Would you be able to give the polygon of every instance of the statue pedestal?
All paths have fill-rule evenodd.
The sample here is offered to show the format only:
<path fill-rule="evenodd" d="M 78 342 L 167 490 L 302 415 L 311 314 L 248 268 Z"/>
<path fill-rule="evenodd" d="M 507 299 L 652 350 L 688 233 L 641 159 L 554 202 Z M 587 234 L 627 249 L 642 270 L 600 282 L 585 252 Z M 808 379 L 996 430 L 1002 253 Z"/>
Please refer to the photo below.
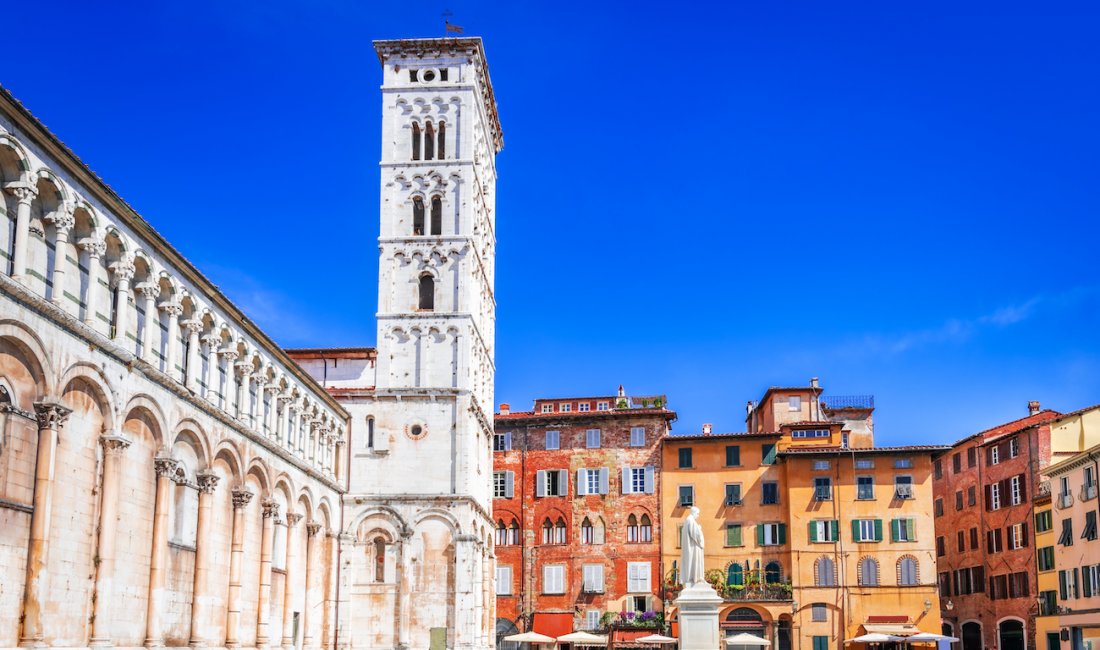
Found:
<path fill-rule="evenodd" d="M 678 609 L 679 633 L 680 641 L 679 650 L 724 650 L 719 633 L 718 611 L 723 600 L 710 585 L 704 582 L 685 588 L 674 602 Z"/>

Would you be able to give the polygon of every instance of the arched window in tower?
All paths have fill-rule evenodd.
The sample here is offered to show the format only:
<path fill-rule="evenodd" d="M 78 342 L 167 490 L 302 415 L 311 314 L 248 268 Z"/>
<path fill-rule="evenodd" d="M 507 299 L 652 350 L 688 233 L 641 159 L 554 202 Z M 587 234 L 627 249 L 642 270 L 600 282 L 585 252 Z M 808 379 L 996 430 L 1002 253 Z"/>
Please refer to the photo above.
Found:
<path fill-rule="evenodd" d="M 647 514 L 643 514 L 640 520 L 638 541 L 640 542 L 647 543 L 652 541 L 652 526 L 651 521 Z"/>
<path fill-rule="evenodd" d="M 441 122 L 439 125 L 438 134 L 437 159 L 441 160 L 445 159 L 445 123 Z"/>
<path fill-rule="evenodd" d="M 415 236 L 420 236 L 425 234 L 425 207 L 422 198 L 418 196 L 413 198 L 413 229 L 412 234 Z"/>
<path fill-rule="evenodd" d="M 564 519 L 559 516 L 554 528 L 554 544 L 565 544 L 567 539 L 566 526 Z"/>
<path fill-rule="evenodd" d="M 498 520 L 495 532 L 495 546 L 504 546 L 508 544 L 508 538 L 507 534 L 508 530 L 503 520 Z"/>
<path fill-rule="evenodd" d="M 420 160 L 421 142 L 421 130 L 419 124 L 414 122 L 411 129 L 412 137 L 412 160 Z"/>
<path fill-rule="evenodd" d="M 424 160 L 432 160 L 434 157 L 434 147 L 435 131 L 431 122 L 428 122 L 425 127 L 424 148 Z"/>
<path fill-rule="evenodd" d="M 592 545 L 594 536 L 593 533 L 593 527 L 591 522 L 588 517 L 585 517 L 581 524 L 581 543 L 585 545 Z"/>
<path fill-rule="evenodd" d="M 419 280 L 419 294 L 418 309 L 424 311 L 430 311 L 434 310 L 434 280 L 429 274 L 423 274 Z"/>
<path fill-rule="evenodd" d="M 508 545 L 519 545 L 520 541 L 519 528 L 517 521 L 513 519 L 508 530 Z"/>
<path fill-rule="evenodd" d="M 627 542 L 632 543 L 639 541 L 638 536 L 639 536 L 638 523 L 637 517 L 633 514 L 628 516 L 627 525 Z"/>
<path fill-rule="evenodd" d="M 441 235 L 442 225 L 442 202 L 440 197 L 436 196 L 431 198 L 431 212 L 430 217 L 431 235 Z"/>
<path fill-rule="evenodd" d="M 375 421 L 373 417 L 367 417 L 367 445 L 368 449 L 375 449 L 375 442 L 374 438 L 375 434 Z"/>
<path fill-rule="evenodd" d="M 543 523 L 542 528 L 542 544 L 553 544 L 553 525 L 550 519 L 546 518 Z"/>
<path fill-rule="evenodd" d="M 385 540 L 381 537 L 376 537 L 373 543 L 374 567 L 374 581 L 380 583 L 385 581 L 385 560 L 386 548 Z"/>

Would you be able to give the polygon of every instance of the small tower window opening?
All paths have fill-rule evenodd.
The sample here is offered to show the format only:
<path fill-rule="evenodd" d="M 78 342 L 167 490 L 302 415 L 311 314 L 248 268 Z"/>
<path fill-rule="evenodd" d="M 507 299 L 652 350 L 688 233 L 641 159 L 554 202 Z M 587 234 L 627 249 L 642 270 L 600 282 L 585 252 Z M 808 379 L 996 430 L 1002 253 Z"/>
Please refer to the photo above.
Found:
<path fill-rule="evenodd" d="M 647 543 L 652 541 L 652 526 L 651 521 L 647 514 L 643 514 L 640 520 L 638 539 L 635 541 Z"/>
<path fill-rule="evenodd" d="M 412 125 L 412 161 L 420 160 L 421 136 L 421 130 L 419 124 L 414 122 Z"/>
<path fill-rule="evenodd" d="M 419 236 L 425 234 L 425 210 L 423 201 L 421 197 L 415 197 L 413 200 L 413 236 Z"/>
<path fill-rule="evenodd" d="M 375 421 L 373 417 L 367 417 L 367 447 L 372 450 L 375 446 L 375 442 L 374 438 L 375 434 Z"/>
<path fill-rule="evenodd" d="M 439 123 L 438 136 L 437 159 L 441 160 L 445 159 L 445 123 Z"/>
<path fill-rule="evenodd" d="M 411 82 L 417 82 L 418 80 L 418 71 L 415 69 L 410 69 L 409 72 L 409 77 Z"/>
<path fill-rule="evenodd" d="M 380 583 L 385 581 L 385 542 L 383 538 L 378 537 L 373 541 L 374 561 L 374 581 Z"/>
<path fill-rule="evenodd" d="M 432 198 L 431 203 L 431 213 L 430 217 L 431 235 L 441 235 L 442 225 L 442 205 L 441 198 L 437 196 Z"/>
<path fill-rule="evenodd" d="M 429 275 L 425 274 L 420 277 L 419 282 L 419 294 L 418 309 L 429 311 L 434 310 L 434 279 Z"/>
<path fill-rule="evenodd" d="M 444 68 L 443 68 L 439 70 L 440 80 L 446 82 L 444 81 L 448 81 L 448 69 Z"/>
<path fill-rule="evenodd" d="M 424 148 L 424 160 L 432 160 L 434 156 L 434 145 L 435 131 L 431 122 L 428 122 L 425 127 Z"/>

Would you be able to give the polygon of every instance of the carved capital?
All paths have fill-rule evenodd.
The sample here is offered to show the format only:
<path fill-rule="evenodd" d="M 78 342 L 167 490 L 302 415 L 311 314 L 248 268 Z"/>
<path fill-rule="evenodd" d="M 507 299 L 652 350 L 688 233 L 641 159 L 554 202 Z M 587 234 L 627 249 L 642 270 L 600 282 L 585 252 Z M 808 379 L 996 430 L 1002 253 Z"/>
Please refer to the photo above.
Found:
<path fill-rule="evenodd" d="M 103 256 L 106 250 L 106 243 L 101 240 L 88 237 L 83 239 L 78 242 L 78 247 L 83 250 L 93 259 L 97 259 Z"/>
<path fill-rule="evenodd" d="M 251 377 L 255 369 L 253 363 L 248 360 L 244 361 L 239 361 L 233 365 L 242 377 Z"/>
<path fill-rule="evenodd" d="M 306 525 L 307 535 L 309 537 L 314 537 L 321 531 L 323 527 L 321 523 L 312 521 Z"/>
<path fill-rule="evenodd" d="M 53 429 L 56 430 L 66 421 L 72 410 L 64 406 L 57 402 L 49 401 L 34 402 L 35 413 L 38 421 L 39 430 Z"/>
<path fill-rule="evenodd" d="M 135 289 L 142 294 L 142 297 L 147 300 L 155 300 L 159 292 L 159 288 L 155 283 L 149 282 L 143 282 L 135 286 Z"/>
<path fill-rule="evenodd" d="M 215 473 L 209 470 L 205 470 L 197 474 L 197 482 L 200 493 L 207 494 L 212 494 L 215 490 L 217 484 L 220 479 Z"/>
<path fill-rule="evenodd" d="M 105 435 L 100 436 L 99 440 L 105 454 L 118 457 L 132 444 L 130 440 L 120 435 Z"/>
<path fill-rule="evenodd" d="M 228 363 L 232 364 L 239 356 L 239 352 L 237 350 L 229 348 L 222 348 L 218 353 L 222 358 L 226 359 Z"/>
<path fill-rule="evenodd" d="M 181 326 L 187 331 L 189 336 L 200 334 L 204 326 L 202 321 L 196 318 L 182 321 Z"/>
<path fill-rule="evenodd" d="M 44 220 L 53 225 L 58 235 L 66 238 L 69 232 L 75 224 L 75 218 L 73 214 L 74 208 L 71 204 L 66 203 L 59 207 L 44 218 Z"/>
<path fill-rule="evenodd" d="M 281 389 L 278 383 L 273 381 L 263 384 L 263 391 L 270 393 L 276 393 Z"/>
<path fill-rule="evenodd" d="M 126 256 L 121 259 L 110 266 L 110 269 L 116 282 L 128 282 L 132 280 L 136 272 L 136 268 L 132 256 Z"/>
<path fill-rule="evenodd" d="M 8 193 L 15 197 L 20 204 L 25 204 L 29 205 L 37 195 L 37 189 L 28 184 L 22 183 L 17 185 L 13 185 L 5 188 Z"/>
<path fill-rule="evenodd" d="M 254 493 L 244 486 L 235 486 L 231 491 L 233 506 L 234 509 L 244 508 L 250 502 L 254 495 Z"/>
<path fill-rule="evenodd" d="M 287 527 L 293 527 L 299 523 L 303 519 L 303 515 L 297 513 L 293 513 L 287 512 L 286 517 Z"/>
<path fill-rule="evenodd" d="M 221 344 L 221 337 L 216 334 L 208 334 L 201 337 L 202 344 L 207 347 L 208 350 L 216 353 L 219 345 Z"/>
<path fill-rule="evenodd" d="M 172 300 L 168 300 L 159 304 L 158 309 L 162 312 L 170 316 L 179 316 L 183 313 L 183 308 L 181 304 Z"/>
<path fill-rule="evenodd" d="M 154 471 L 158 477 L 166 477 L 175 479 L 179 461 L 169 456 L 163 456 L 159 455 L 154 458 Z"/>
<path fill-rule="evenodd" d="M 290 394 L 285 392 L 279 394 L 276 398 L 279 402 L 284 404 L 293 400 L 293 396 Z"/>
<path fill-rule="evenodd" d="M 277 519 L 279 512 L 279 503 L 272 498 L 266 497 L 261 501 L 263 519 L 275 517 Z"/>

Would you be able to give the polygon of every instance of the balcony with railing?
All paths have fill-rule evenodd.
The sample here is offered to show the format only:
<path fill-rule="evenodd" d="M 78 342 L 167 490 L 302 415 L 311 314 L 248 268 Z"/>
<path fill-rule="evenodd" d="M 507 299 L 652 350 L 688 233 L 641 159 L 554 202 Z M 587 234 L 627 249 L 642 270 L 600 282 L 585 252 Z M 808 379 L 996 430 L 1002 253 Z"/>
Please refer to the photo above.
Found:
<path fill-rule="evenodd" d="M 726 585 L 725 589 L 721 591 L 721 595 L 726 602 L 750 602 L 755 601 L 762 602 L 793 601 L 792 588 L 789 584 L 751 584 L 749 585 Z"/>

